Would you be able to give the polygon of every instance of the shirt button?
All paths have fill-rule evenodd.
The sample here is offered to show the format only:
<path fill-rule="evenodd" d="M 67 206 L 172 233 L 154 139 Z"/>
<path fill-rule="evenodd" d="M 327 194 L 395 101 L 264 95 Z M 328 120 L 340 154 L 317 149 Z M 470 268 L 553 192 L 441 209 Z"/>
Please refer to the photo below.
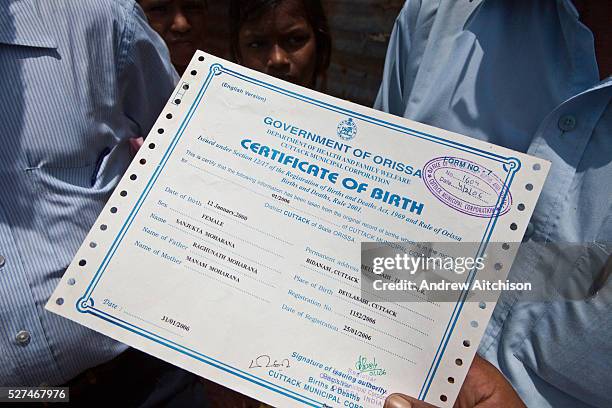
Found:
<path fill-rule="evenodd" d="M 0 268 L 1 268 L 5 265 L 6 261 L 4 257 L 5 256 L 0 255 Z"/>
<path fill-rule="evenodd" d="M 533 235 L 535 231 L 535 227 L 533 223 L 531 222 L 529 222 L 526 229 L 523 239 L 523 242 L 528 241 Z"/>
<path fill-rule="evenodd" d="M 22 330 L 17 333 L 16 337 L 16 341 L 19 345 L 24 346 L 28 345 L 30 341 L 31 337 L 30 333 L 28 331 Z"/>
<path fill-rule="evenodd" d="M 571 115 L 563 115 L 559 120 L 558 125 L 559 129 L 564 132 L 569 132 L 575 129 L 577 124 L 577 121 L 575 116 Z"/>

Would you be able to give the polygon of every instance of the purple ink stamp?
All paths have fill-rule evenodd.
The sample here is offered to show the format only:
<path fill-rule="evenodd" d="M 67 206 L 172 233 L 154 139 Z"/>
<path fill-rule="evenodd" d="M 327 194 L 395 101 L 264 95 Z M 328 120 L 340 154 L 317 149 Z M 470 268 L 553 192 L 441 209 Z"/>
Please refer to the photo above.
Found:
<path fill-rule="evenodd" d="M 507 213 L 511 207 L 512 201 L 511 195 L 503 181 L 491 171 L 474 162 L 454 157 L 439 157 L 427 162 L 423 169 L 423 180 L 426 186 L 435 197 L 448 206 L 465 214 L 477 217 L 489 218 Z"/>

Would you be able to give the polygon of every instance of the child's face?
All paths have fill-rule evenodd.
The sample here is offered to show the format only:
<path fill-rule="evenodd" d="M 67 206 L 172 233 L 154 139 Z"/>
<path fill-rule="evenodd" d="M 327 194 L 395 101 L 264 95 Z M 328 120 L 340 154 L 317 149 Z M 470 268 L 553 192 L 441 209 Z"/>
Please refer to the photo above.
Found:
<path fill-rule="evenodd" d="M 204 0 L 140 0 L 140 4 L 145 12 L 150 24 L 160 35 L 168 46 L 173 64 L 181 73 L 188 64 L 203 40 L 203 29 L 205 25 L 205 14 L 206 8 Z"/>
<path fill-rule="evenodd" d="M 315 83 L 316 57 L 316 43 L 313 29 L 306 19 L 301 0 L 285 0 L 281 4 L 258 19 L 245 23 L 240 29 L 238 42 L 240 58 L 240 63 L 248 67 L 305 87 L 313 87 Z"/>

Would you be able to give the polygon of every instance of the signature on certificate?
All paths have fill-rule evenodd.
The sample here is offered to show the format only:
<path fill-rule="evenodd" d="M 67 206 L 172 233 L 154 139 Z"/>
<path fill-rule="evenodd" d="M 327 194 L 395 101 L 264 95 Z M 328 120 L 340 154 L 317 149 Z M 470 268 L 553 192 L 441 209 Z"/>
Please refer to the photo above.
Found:
<path fill-rule="evenodd" d="M 355 365 L 355 368 L 361 373 L 365 373 L 374 376 L 381 376 L 386 374 L 386 370 L 382 368 L 379 368 L 375 358 L 372 359 L 372 361 L 368 361 L 367 357 L 363 356 L 360 356 Z"/>
<path fill-rule="evenodd" d="M 285 358 L 280 360 L 272 359 L 269 355 L 265 354 L 257 357 L 250 361 L 249 369 L 256 368 L 290 368 L 289 359 Z"/>

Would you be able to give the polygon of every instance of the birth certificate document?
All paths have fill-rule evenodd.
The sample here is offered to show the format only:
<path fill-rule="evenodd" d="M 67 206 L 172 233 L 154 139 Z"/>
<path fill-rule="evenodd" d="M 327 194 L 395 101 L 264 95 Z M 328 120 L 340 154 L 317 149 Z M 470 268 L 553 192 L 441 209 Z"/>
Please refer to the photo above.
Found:
<path fill-rule="evenodd" d="M 382 407 L 388 394 L 401 391 L 445 408 L 453 405 L 497 298 L 471 301 L 469 287 L 446 299 L 433 299 L 427 289 L 403 284 L 389 274 L 362 267 L 362 243 L 402 243 L 431 252 L 441 244 L 472 243 L 475 259 L 481 258 L 494 243 L 503 247 L 489 258 L 493 275 L 504 280 L 546 178 L 549 162 L 464 136 L 383 113 L 278 80 L 198 51 L 123 179 L 119 183 L 46 306 L 49 310 L 208 379 L 277 407 Z M 480 279 L 477 262 L 455 280 L 469 282 Z M 405 293 L 405 300 L 389 299 L 390 291 Z M 370 275 L 374 284 L 364 284 Z"/>

